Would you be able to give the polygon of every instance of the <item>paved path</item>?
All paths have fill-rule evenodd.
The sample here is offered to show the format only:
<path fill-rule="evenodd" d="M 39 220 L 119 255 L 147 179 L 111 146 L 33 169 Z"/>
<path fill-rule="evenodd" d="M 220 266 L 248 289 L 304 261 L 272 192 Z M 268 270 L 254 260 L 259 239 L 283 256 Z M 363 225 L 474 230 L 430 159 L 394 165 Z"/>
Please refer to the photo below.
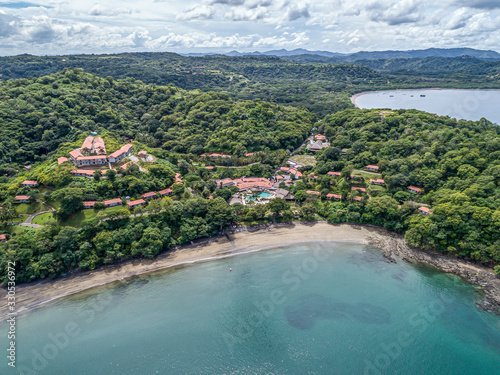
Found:
<path fill-rule="evenodd" d="M 45 213 L 49 213 L 55 211 L 56 211 L 54 207 L 51 206 L 45 202 L 41 202 L 51 208 L 51 210 L 38 212 L 33 214 L 28 215 L 28 216 L 24 222 L 18 224 L 21 226 L 29 227 L 34 228 L 39 228 L 43 226 L 38 224 L 33 224 L 32 221 L 36 216 Z"/>

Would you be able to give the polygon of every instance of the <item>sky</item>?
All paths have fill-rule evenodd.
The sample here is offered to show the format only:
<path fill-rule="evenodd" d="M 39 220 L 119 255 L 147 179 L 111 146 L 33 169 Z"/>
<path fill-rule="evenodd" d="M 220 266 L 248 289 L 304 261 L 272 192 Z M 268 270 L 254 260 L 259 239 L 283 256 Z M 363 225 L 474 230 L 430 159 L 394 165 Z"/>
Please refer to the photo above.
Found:
<path fill-rule="evenodd" d="M 311 0 L 307 1 L 289 0 L 143 0 L 139 1 L 115 0 L 102 2 L 63 0 L 0 1 L 0 55 L 14 55 L 24 53 L 43 55 L 87 53 L 108 53 L 154 51 L 167 51 L 180 53 L 201 52 L 226 52 L 234 50 L 242 52 L 300 48 L 347 53 L 361 51 L 467 47 L 500 51 L 500 0 Z"/>

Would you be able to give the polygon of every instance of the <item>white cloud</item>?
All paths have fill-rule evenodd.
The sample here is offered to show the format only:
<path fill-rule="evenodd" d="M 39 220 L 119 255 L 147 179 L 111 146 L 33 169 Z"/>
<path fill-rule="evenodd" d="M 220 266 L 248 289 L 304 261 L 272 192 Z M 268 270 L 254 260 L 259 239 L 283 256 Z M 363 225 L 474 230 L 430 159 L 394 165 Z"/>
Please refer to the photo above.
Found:
<path fill-rule="evenodd" d="M 32 53 L 108 52 L 169 50 L 183 52 L 213 50 L 224 51 L 232 49 L 247 50 L 303 47 L 310 49 L 321 49 L 349 52 L 360 50 L 405 49 L 464 46 L 498 50 L 500 45 L 500 4 L 498 0 L 443 0 L 440 4 L 430 0 L 306 0 L 154 0 L 110 0 L 92 3 L 73 0 L 29 0 L 34 5 L 17 9 L 0 7 L 0 42 L 3 54 Z"/>

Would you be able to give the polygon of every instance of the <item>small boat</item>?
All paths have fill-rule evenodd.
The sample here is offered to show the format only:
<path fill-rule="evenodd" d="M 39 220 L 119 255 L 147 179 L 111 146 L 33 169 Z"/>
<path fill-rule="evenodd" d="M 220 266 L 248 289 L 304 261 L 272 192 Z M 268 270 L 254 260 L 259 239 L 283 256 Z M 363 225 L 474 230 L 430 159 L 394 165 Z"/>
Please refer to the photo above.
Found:
<path fill-rule="evenodd" d="M 421 94 L 420 97 L 425 97 L 426 95 Z"/>
<path fill-rule="evenodd" d="M 413 95 L 410 95 L 410 97 L 413 97 Z"/>
<path fill-rule="evenodd" d="M 390 95 L 390 97 L 394 97 L 394 95 Z"/>

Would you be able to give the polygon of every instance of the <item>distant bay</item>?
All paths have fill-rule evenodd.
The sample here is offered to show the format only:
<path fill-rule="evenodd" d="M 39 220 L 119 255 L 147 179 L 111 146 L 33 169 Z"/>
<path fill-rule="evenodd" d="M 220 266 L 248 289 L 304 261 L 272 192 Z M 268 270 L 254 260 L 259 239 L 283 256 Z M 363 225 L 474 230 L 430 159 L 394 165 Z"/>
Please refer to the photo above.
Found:
<path fill-rule="evenodd" d="M 397 90 L 370 92 L 358 94 L 353 97 L 353 102 L 359 107 L 365 109 L 383 108 L 398 109 L 416 109 L 440 115 L 446 115 L 458 119 L 471 120 L 476 121 L 484 117 L 488 120 L 500 125 L 500 109 L 497 104 L 500 103 L 500 90 L 472 90 L 450 89 L 419 89 L 417 90 Z"/>

